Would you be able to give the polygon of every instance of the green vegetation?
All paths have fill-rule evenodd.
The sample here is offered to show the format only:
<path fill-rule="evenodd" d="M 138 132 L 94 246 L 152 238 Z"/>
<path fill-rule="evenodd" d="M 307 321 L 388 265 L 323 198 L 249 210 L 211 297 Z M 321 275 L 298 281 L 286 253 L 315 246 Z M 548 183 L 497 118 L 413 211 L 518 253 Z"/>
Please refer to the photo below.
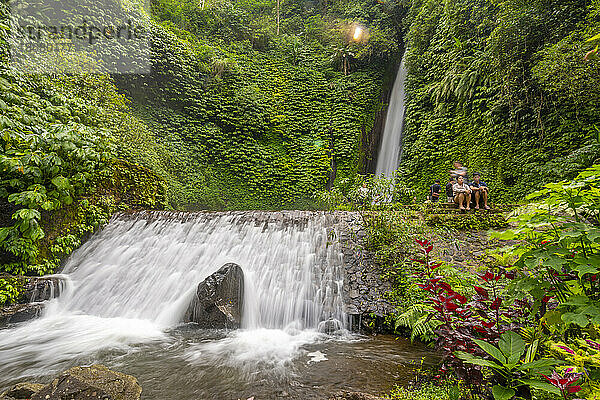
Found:
<path fill-rule="evenodd" d="M 424 384 L 417 389 L 410 390 L 402 387 L 395 387 L 391 392 L 389 397 L 393 400 L 459 400 L 464 393 L 459 384 L 455 384 L 449 381 L 442 385 Z"/>
<path fill-rule="evenodd" d="M 61 75 L 17 73 L 9 68 L 7 37 L 8 25 L 2 24 L 0 71 L 1 108 L 0 165 L 0 271 L 15 274 L 50 274 L 92 232 L 107 221 L 115 211 L 126 209 L 264 209 L 317 207 L 314 194 L 335 180 L 353 179 L 367 158 L 361 147 L 372 131 L 375 116 L 382 106 L 381 94 L 384 81 L 393 79 L 394 64 L 398 59 L 398 6 L 338 2 L 309 6 L 284 1 L 277 24 L 273 13 L 276 2 L 201 2 L 160 1 L 152 3 L 152 20 L 143 23 L 150 36 L 151 73 L 122 75 L 90 74 Z M 17 297 L 9 279 L 1 279 L 2 304 Z M 370 40 L 351 38 L 360 23 Z M 2 19 L 6 22 L 7 4 L 2 3 Z"/>
<path fill-rule="evenodd" d="M 590 166 L 599 155 L 600 116 L 596 110 L 600 100 L 600 64 L 595 60 L 584 62 L 585 55 L 598 41 L 585 42 L 600 30 L 600 6 L 597 1 L 562 1 L 417 0 L 411 2 L 408 17 L 402 21 L 407 31 L 408 99 L 405 124 L 403 165 L 419 193 L 424 193 L 435 178 L 445 179 L 453 160 L 462 160 L 472 172 L 479 171 L 490 187 L 493 201 L 518 201 L 547 182 L 573 177 L 583 168 Z"/>
<path fill-rule="evenodd" d="M 492 238 L 509 241 L 510 246 L 498 247 L 477 261 L 478 267 L 462 268 L 438 261 L 434 247 L 446 240 L 443 231 L 427 230 L 405 215 L 401 218 L 390 218 L 391 214 L 371 214 L 371 222 L 367 221 L 368 245 L 375 262 L 382 266 L 395 286 L 390 295 L 398 307 L 394 326 L 400 331 L 408 329 L 412 338 L 429 342 L 444 354 L 440 377 L 459 377 L 470 399 L 490 395 L 495 399 L 570 398 L 600 399 L 599 318 L 600 235 L 598 231 L 600 211 L 600 166 L 596 165 L 578 174 L 576 179 L 543 185 L 542 189 L 527 196 L 528 204 L 512 213 L 510 228 L 492 232 Z M 408 390 L 399 388 L 400 396 Z M 439 387 L 440 395 L 445 396 L 444 391 Z"/>
<path fill-rule="evenodd" d="M 276 1 L 257 2 L 239 1 L 200 2 L 163 0 L 155 3 L 153 7 L 158 25 L 152 31 L 154 68 L 150 75 L 119 76 L 116 83 L 132 100 L 138 114 L 156 133 L 157 139 L 174 155 L 172 169 L 177 182 L 172 191 L 171 201 L 174 207 L 193 209 L 248 209 L 315 208 L 314 194 L 335 180 L 351 179 L 363 169 L 366 156 L 360 146 L 372 130 L 376 113 L 382 107 L 381 96 L 384 79 L 393 80 L 394 66 L 399 58 L 396 6 L 356 2 L 309 3 L 282 2 L 279 27 L 274 14 Z M 364 24 L 370 34 L 367 42 L 351 40 L 355 24 Z"/>

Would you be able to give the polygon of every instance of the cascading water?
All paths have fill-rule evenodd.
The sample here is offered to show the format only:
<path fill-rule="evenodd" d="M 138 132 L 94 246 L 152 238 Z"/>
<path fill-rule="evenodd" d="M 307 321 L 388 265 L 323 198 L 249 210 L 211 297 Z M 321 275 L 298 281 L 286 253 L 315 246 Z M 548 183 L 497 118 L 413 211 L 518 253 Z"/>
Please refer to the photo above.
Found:
<path fill-rule="evenodd" d="M 391 178 L 398 167 L 401 156 L 402 148 L 402 135 L 404 122 L 405 106 L 405 83 L 407 75 L 407 70 L 405 64 L 405 57 L 403 57 L 393 86 L 386 118 L 382 140 L 378 156 L 376 171 L 376 176 L 383 175 Z"/>
<path fill-rule="evenodd" d="M 257 359 L 271 361 L 276 368 L 289 360 L 300 346 L 320 336 L 317 329 L 319 322 L 331 318 L 344 322 L 342 298 L 343 269 L 340 248 L 329 236 L 334 232 L 331 219 L 325 213 L 314 213 L 303 222 L 286 224 L 282 221 L 258 224 L 245 213 L 204 213 L 194 214 L 148 213 L 139 217 L 122 216 L 116 218 L 70 257 L 63 272 L 70 283 L 59 298 L 50 302 L 42 318 L 12 329 L 0 330 L 0 376 L 30 376 L 62 369 L 78 362 L 93 360 L 95 353 L 151 341 L 169 342 L 165 331 L 179 323 L 198 283 L 228 262 L 239 263 L 245 274 L 245 294 L 242 330 L 232 333 L 222 340 L 192 344 L 182 356 L 191 362 L 205 361 L 213 357 L 215 362 L 240 366 Z"/>
<path fill-rule="evenodd" d="M 152 213 L 118 216 L 71 256 L 61 276 L 65 282 L 60 297 L 48 302 L 42 318 L 0 330 L 0 392 L 11 384 L 24 380 L 47 382 L 59 372 L 72 366 L 98 363 L 135 376 L 143 387 L 143 400 L 194 399 L 225 400 L 242 398 L 273 399 L 282 396 L 289 399 L 328 398 L 331 393 L 339 389 L 384 392 L 400 378 L 398 364 L 419 361 L 428 353 L 421 347 L 393 338 L 362 339 L 348 333 L 330 336 L 319 332 L 318 326 L 326 321 L 327 330 L 344 327 L 346 321 L 342 305 L 343 267 L 340 249 L 334 237 L 337 220 L 333 214 L 292 212 L 266 213 Z M 179 324 L 198 283 L 228 262 L 239 263 L 245 274 L 245 293 L 242 329 L 229 332 L 198 329 L 191 324 Z"/>

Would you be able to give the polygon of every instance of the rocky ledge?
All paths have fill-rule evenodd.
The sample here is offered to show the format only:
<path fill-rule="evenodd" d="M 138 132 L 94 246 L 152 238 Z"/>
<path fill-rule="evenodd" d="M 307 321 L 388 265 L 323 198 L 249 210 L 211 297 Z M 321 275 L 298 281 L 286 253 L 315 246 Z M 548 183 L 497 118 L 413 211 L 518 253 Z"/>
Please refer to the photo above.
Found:
<path fill-rule="evenodd" d="M 31 303 L 29 304 L 18 304 L 2 307 L 0 309 L 0 327 L 8 324 L 23 322 L 32 319 L 36 318 L 41 315 L 44 307 L 44 303 Z"/>
<path fill-rule="evenodd" d="M 64 280 L 59 276 L 54 276 L 36 277 L 28 277 L 22 276 L 10 277 L 11 280 L 15 281 L 18 286 L 22 287 L 22 292 L 16 304 L 0 307 L 0 326 L 12 323 L 17 323 L 32 319 L 40 316 L 45 304 L 44 302 L 50 300 L 59 296 L 64 286 Z"/>
<path fill-rule="evenodd" d="M 370 394 L 355 392 L 341 391 L 333 394 L 328 400 L 388 400 L 388 399 L 375 396 Z"/>

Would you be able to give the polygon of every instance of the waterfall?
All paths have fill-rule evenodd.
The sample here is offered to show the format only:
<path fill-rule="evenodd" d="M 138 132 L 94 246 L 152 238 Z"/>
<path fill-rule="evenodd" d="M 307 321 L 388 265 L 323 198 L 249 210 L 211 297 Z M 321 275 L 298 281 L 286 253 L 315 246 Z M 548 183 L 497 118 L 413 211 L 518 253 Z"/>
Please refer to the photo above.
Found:
<path fill-rule="evenodd" d="M 388 109 L 380 148 L 376 168 L 376 176 L 383 175 L 387 177 L 392 177 L 394 172 L 397 170 L 401 156 L 402 149 L 401 146 L 404 121 L 405 107 L 405 82 L 407 74 L 407 70 L 405 64 L 405 57 L 403 57 L 393 86 Z"/>
<path fill-rule="evenodd" d="M 226 263 L 233 262 L 241 265 L 245 279 L 242 331 L 249 333 L 244 340 L 266 337 L 281 337 L 273 346 L 281 346 L 281 341 L 293 342 L 292 351 L 299 346 L 297 332 L 313 338 L 320 321 L 334 318 L 345 324 L 342 299 L 343 267 L 341 249 L 332 237 L 335 233 L 333 218 L 325 213 L 287 213 L 306 216 L 300 221 L 288 218 L 285 213 L 173 213 L 149 212 L 144 214 L 117 216 L 101 231 L 95 235 L 69 258 L 62 274 L 70 282 L 60 297 L 49 303 L 42 318 L 10 329 L 0 330 L 0 374 L 28 376 L 71 365 L 78 359 L 93 360 L 93 353 L 150 341 L 164 341 L 168 331 L 179 324 L 198 284 Z M 267 214 L 279 214 L 277 218 L 259 222 L 255 217 Z M 257 350 L 245 343 L 244 356 Z M 15 371 L 16 364 L 29 365 L 30 369 Z M 263 352 L 272 358 L 271 349 Z"/>

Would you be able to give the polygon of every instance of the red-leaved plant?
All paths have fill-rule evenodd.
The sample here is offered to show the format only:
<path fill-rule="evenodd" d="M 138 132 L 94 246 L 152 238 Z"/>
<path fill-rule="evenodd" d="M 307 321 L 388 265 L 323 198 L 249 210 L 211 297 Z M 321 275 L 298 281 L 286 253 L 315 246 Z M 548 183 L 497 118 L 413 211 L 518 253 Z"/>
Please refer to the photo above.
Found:
<path fill-rule="evenodd" d="M 573 372 L 574 368 L 567 368 L 560 375 L 557 371 L 553 371 L 550 376 L 543 375 L 546 380 L 559 389 L 564 399 L 568 400 L 570 396 L 569 395 L 579 392 L 582 388 L 578 385 L 576 385 L 577 381 L 582 377 L 583 373 L 577 373 Z"/>
<path fill-rule="evenodd" d="M 437 271 L 443 263 L 432 261 L 431 256 L 433 245 L 429 240 L 416 240 L 420 248 L 422 256 L 413 260 L 422 266 L 412 275 L 422 282 L 417 285 L 428 293 L 427 301 L 437 313 L 429 315 L 442 323 L 436 328 L 436 348 L 443 353 L 442 373 L 451 371 L 472 387 L 481 390 L 484 382 L 481 366 L 464 363 L 453 354 L 458 351 L 470 353 L 482 357 L 488 357 L 472 339 L 484 340 L 496 345 L 501 334 L 509 330 L 515 331 L 522 326 L 531 308 L 529 302 L 519 301 L 508 304 L 501 294 L 501 280 L 514 278 L 514 274 L 500 267 L 480 274 L 481 283 L 477 286 L 473 286 L 475 293 L 470 299 L 454 290 Z"/>

